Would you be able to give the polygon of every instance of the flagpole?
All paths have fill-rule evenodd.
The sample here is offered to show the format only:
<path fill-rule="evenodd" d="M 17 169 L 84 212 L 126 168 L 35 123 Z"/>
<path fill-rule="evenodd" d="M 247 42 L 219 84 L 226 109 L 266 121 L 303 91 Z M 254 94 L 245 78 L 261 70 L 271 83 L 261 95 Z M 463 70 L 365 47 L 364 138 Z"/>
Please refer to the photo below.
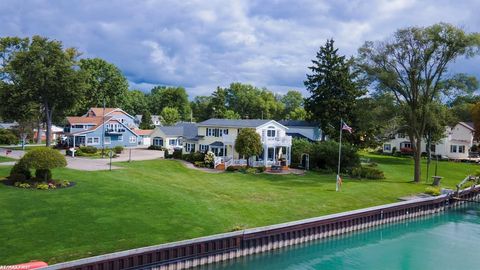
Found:
<path fill-rule="evenodd" d="M 343 123 L 343 119 L 341 119 L 340 126 L 339 146 L 338 166 L 337 172 L 336 185 L 336 190 L 338 193 L 339 189 L 339 185 L 340 171 L 341 157 L 341 153 L 342 137 Z"/>

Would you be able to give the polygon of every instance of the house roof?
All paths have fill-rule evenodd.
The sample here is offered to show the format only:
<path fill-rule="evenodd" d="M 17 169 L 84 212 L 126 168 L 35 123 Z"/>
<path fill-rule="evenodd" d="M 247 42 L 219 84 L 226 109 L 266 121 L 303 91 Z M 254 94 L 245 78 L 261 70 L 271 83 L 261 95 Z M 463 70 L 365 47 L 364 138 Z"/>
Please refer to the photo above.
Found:
<path fill-rule="evenodd" d="M 167 136 L 183 136 L 183 127 L 179 126 L 163 126 L 161 127 L 157 127 Z"/>
<path fill-rule="evenodd" d="M 273 120 L 255 119 L 237 119 L 239 120 L 231 119 L 220 119 L 212 118 L 199 123 L 197 124 L 200 126 L 221 126 L 228 127 L 249 128 L 254 128 L 260 126 L 269 122 Z"/>
<path fill-rule="evenodd" d="M 103 110 L 104 108 L 91 107 L 89 111 L 91 111 L 97 116 L 102 116 L 103 114 Z M 107 115 L 112 112 L 116 110 L 122 110 L 118 108 L 105 108 L 105 115 Z"/>
<path fill-rule="evenodd" d="M 312 142 L 314 141 L 304 135 L 299 133 L 291 132 L 286 132 L 286 135 L 290 136 L 294 138 L 303 139 L 305 139 Z"/>
<path fill-rule="evenodd" d="M 319 125 L 318 123 L 301 120 L 280 120 L 279 123 L 285 126 L 290 127 L 288 126 L 294 127 L 292 126 L 301 127 L 318 127 Z"/>
<path fill-rule="evenodd" d="M 458 123 L 468 128 L 473 131 L 475 129 L 474 127 L 474 123 L 472 122 L 460 122 Z"/>
<path fill-rule="evenodd" d="M 104 117 L 100 116 L 96 116 L 88 117 L 80 116 L 82 117 L 67 117 L 67 120 L 69 124 L 90 124 L 99 125 L 104 121 Z M 109 121 L 112 118 L 110 117 L 105 117 L 105 122 Z"/>
<path fill-rule="evenodd" d="M 180 122 L 175 125 L 175 126 L 182 127 L 183 129 L 183 133 L 182 135 L 186 138 L 190 139 L 195 138 L 198 134 L 198 128 L 196 123 L 188 122 Z"/>
<path fill-rule="evenodd" d="M 142 135 L 146 136 L 150 135 L 153 131 L 152 129 L 145 130 L 139 129 L 133 129 L 134 132 L 138 135 Z"/>

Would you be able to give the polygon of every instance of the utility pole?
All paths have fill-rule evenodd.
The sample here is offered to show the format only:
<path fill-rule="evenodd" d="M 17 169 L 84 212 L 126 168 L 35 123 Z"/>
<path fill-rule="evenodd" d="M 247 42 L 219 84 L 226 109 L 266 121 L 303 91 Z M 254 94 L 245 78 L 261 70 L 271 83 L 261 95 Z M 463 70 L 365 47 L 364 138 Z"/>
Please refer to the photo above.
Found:
<path fill-rule="evenodd" d="M 105 141 L 104 143 L 105 135 L 105 105 L 106 107 L 105 97 L 103 100 L 103 106 L 102 123 L 102 158 L 106 157 L 105 156 Z"/>

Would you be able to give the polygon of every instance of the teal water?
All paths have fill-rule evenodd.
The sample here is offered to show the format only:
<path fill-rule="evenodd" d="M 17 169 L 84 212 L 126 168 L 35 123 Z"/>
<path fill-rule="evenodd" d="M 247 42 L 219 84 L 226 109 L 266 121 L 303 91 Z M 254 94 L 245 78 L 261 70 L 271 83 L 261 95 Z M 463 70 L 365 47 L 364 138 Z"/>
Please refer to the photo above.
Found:
<path fill-rule="evenodd" d="M 195 269 L 204 270 L 275 269 L 306 269 L 310 270 L 323 269 L 430 269 L 480 269 L 480 264 L 478 260 L 480 253 L 480 206 L 476 205 L 448 211 L 435 216 L 383 226 L 365 231 L 357 232 L 341 236 L 324 239 L 260 254 L 254 255 L 216 264 L 203 266 Z"/>

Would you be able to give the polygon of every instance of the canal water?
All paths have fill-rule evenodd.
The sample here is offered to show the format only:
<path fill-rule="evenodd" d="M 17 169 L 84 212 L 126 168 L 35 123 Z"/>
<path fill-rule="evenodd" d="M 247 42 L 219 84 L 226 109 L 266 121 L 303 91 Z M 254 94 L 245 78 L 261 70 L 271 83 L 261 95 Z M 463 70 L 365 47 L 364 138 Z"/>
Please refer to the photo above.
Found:
<path fill-rule="evenodd" d="M 257 269 L 275 270 L 284 269 L 303 269 L 307 270 L 322 269 L 419 269 L 427 270 L 432 269 L 480 269 L 478 258 L 480 251 L 480 207 L 476 205 L 469 205 L 432 216 L 382 226 L 372 229 L 314 241 L 268 252 L 239 258 L 229 261 L 200 267 L 195 269 L 208 270 L 224 270 Z"/>

